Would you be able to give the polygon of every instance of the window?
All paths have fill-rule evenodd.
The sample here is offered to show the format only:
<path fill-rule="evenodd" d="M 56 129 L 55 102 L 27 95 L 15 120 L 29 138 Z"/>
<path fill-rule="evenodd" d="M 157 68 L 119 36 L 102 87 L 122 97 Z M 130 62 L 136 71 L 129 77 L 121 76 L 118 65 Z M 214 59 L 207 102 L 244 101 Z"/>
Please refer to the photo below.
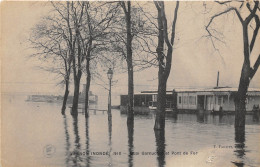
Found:
<path fill-rule="evenodd" d="M 179 104 L 181 104 L 181 96 L 179 96 Z"/>
<path fill-rule="evenodd" d="M 194 105 L 196 105 L 196 96 L 189 96 L 189 104 Z"/>
<path fill-rule="evenodd" d="M 157 101 L 157 95 L 152 95 L 152 101 Z"/>
<path fill-rule="evenodd" d="M 192 104 L 193 102 L 193 97 L 191 96 L 189 96 L 189 104 Z"/>
<path fill-rule="evenodd" d="M 218 96 L 218 105 L 221 105 L 222 97 L 220 96 Z"/>
<path fill-rule="evenodd" d="M 183 104 L 187 104 L 187 96 L 184 96 L 183 99 Z"/>

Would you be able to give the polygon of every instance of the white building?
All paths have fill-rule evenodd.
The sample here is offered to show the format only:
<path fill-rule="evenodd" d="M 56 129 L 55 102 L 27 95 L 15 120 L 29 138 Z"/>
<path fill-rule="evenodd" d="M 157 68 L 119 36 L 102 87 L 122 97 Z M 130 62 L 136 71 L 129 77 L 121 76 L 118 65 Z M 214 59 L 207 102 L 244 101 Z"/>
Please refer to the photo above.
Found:
<path fill-rule="evenodd" d="M 235 93 L 237 92 L 237 88 L 232 88 L 226 87 L 222 88 L 218 87 L 220 88 L 206 89 L 176 89 L 175 91 L 177 94 L 177 108 L 179 109 L 190 110 L 201 110 L 214 111 L 218 111 L 222 108 L 223 111 L 235 111 L 235 105 L 234 101 Z M 246 107 L 247 112 L 248 111 L 252 111 L 254 106 L 259 106 L 260 104 L 260 89 L 250 88 L 248 90 L 247 96 L 248 95 Z"/>

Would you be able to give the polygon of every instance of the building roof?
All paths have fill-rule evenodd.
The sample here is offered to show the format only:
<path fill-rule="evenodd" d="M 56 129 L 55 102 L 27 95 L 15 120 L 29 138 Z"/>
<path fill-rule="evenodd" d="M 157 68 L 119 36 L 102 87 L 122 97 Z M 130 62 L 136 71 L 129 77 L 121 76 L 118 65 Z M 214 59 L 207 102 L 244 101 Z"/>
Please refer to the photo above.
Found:
<path fill-rule="evenodd" d="M 176 93 L 177 92 L 234 92 L 238 91 L 238 88 L 224 87 L 219 87 L 217 88 L 198 88 L 184 89 L 180 88 L 174 89 Z M 258 88 L 248 88 L 248 92 L 260 92 L 260 89 Z"/>
<path fill-rule="evenodd" d="M 172 94 L 172 92 L 173 90 L 178 93 L 198 93 L 196 92 L 203 93 L 211 93 L 209 92 L 216 94 L 224 94 L 236 92 L 238 91 L 238 88 L 226 87 L 216 87 L 214 88 L 177 88 L 172 90 L 168 90 L 167 89 L 166 94 Z M 251 96 L 260 95 L 260 89 L 258 88 L 248 88 L 248 90 L 247 94 Z M 137 93 L 136 95 L 140 95 L 157 94 L 158 91 L 153 90 L 149 90 L 147 91 L 141 91 L 141 93 Z"/>
<path fill-rule="evenodd" d="M 141 93 L 138 93 L 143 95 L 144 94 L 151 95 L 159 93 L 157 92 L 159 91 L 154 91 L 151 90 L 147 91 L 141 91 Z M 172 94 L 172 89 L 171 91 L 167 90 L 166 93 L 167 94 Z"/>

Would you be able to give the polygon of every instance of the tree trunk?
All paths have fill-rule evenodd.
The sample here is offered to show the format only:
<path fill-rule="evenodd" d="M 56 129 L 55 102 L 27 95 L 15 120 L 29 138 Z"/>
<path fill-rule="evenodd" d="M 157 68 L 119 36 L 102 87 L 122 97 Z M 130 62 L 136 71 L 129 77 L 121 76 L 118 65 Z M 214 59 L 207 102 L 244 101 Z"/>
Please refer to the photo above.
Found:
<path fill-rule="evenodd" d="M 63 116 L 65 114 L 66 106 L 67 101 L 69 93 L 69 81 L 65 81 L 66 83 L 64 96 L 63 100 L 62 111 L 61 112 Z"/>
<path fill-rule="evenodd" d="M 163 49 L 164 51 L 164 40 L 163 29 L 162 14 L 159 8 L 158 9 L 158 18 L 157 18 L 159 34 L 158 35 L 158 45 L 156 50 L 158 57 L 158 64 L 159 68 L 158 75 L 158 87 L 157 104 L 156 117 L 155 121 L 154 130 L 164 130 L 165 124 L 165 108 L 166 98 L 165 100 L 166 92 L 166 88 L 167 78 L 166 81 L 164 75 L 165 69 L 164 56 Z"/>
<path fill-rule="evenodd" d="M 157 104 L 156 116 L 154 128 L 156 130 L 164 130 L 165 126 L 165 116 L 166 98 L 166 87 L 167 79 L 166 79 L 161 75 L 163 75 L 161 71 L 159 69 L 159 82 L 158 87 Z"/>
<path fill-rule="evenodd" d="M 89 67 L 90 63 L 90 59 L 87 59 L 86 69 L 87 73 L 86 82 L 86 87 L 85 91 L 86 89 L 85 96 L 85 116 L 86 118 L 90 115 L 88 113 L 89 99 L 89 94 L 91 79 L 91 75 Z"/>
<path fill-rule="evenodd" d="M 89 31 L 89 37 L 90 35 L 89 43 L 88 47 L 85 47 L 89 49 L 87 49 L 86 62 L 86 74 L 87 72 L 86 81 L 86 87 L 85 91 L 86 89 L 85 96 L 85 118 L 89 117 L 88 109 L 89 105 L 89 92 L 91 79 L 90 66 L 90 61 L 92 45 L 92 39 L 93 41 L 92 35 L 92 31 L 90 17 L 88 12 L 86 12 L 87 16 L 87 20 Z M 89 7 L 88 5 L 90 4 L 88 4 L 87 7 Z M 87 9 L 86 11 L 88 11 Z"/>
<path fill-rule="evenodd" d="M 128 101 L 127 116 L 128 116 L 127 120 L 127 124 L 131 123 L 134 119 L 134 91 L 133 76 L 133 67 L 131 66 L 129 67 L 128 68 Z"/>
<path fill-rule="evenodd" d="M 241 73 L 238 91 L 235 98 L 235 127 L 244 127 L 245 125 L 245 120 L 246 106 L 246 102 L 248 87 L 250 83 L 250 71 L 251 73 L 249 54 L 250 56 L 249 50 L 248 31 L 247 25 L 243 25 L 243 34 L 244 52 L 244 61 Z"/>
<path fill-rule="evenodd" d="M 80 82 L 82 73 L 81 64 L 81 48 L 79 41 L 79 37 L 78 32 L 76 32 L 77 40 L 78 50 L 77 65 L 76 62 L 76 58 L 74 55 L 73 62 L 73 67 L 74 83 L 74 91 L 73 102 L 71 114 L 72 116 L 77 117 L 78 115 L 78 102 L 79 98 Z M 77 29 L 76 31 L 78 31 Z"/>
<path fill-rule="evenodd" d="M 73 116 L 77 116 L 78 114 L 78 102 L 79 98 L 80 82 L 80 77 L 75 79 L 74 80 L 74 91 L 73 102 L 71 114 Z"/>
<path fill-rule="evenodd" d="M 126 16 L 126 20 L 127 38 L 127 58 L 128 74 L 128 101 L 127 116 L 128 116 L 127 120 L 127 124 L 131 122 L 134 118 L 134 88 L 133 73 L 132 56 L 132 41 L 131 24 L 131 2 L 129 1 L 127 1 L 127 9 L 125 14 Z"/>
<path fill-rule="evenodd" d="M 250 82 L 249 77 L 250 66 L 247 65 L 247 63 L 244 63 L 241 74 L 239 86 L 238 91 L 235 98 L 235 126 L 238 127 L 244 127 L 245 125 L 245 121 L 246 107 L 246 103 L 248 87 Z"/>

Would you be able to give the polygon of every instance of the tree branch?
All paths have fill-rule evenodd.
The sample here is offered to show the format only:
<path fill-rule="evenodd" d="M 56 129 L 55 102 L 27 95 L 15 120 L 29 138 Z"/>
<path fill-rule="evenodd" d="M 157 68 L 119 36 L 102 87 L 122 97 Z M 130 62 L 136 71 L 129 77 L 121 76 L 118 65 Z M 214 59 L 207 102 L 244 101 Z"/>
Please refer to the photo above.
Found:
<path fill-rule="evenodd" d="M 236 8 L 232 7 L 230 8 L 228 8 L 228 9 L 213 16 L 211 18 L 209 22 L 206 27 L 207 32 L 211 35 L 211 34 L 208 28 L 209 28 L 209 27 L 215 18 L 222 15 L 234 10 L 239 18 L 239 19 L 241 22 L 242 24 L 243 22 L 243 20 L 241 16 L 237 10 Z"/>
<path fill-rule="evenodd" d="M 120 2 L 119 2 L 125 13 L 126 15 L 128 12 L 126 8 L 125 3 L 126 2 L 122 1 Z"/>
<path fill-rule="evenodd" d="M 160 13 L 161 12 L 163 27 L 164 39 L 168 47 L 168 48 L 172 47 L 172 45 L 169 40 L 168 34 L 168 30 L 167 19 L 165 13 L 165 11 L 164 2 L 160 2 L 161 4 L 161 9 Z"/>
<path fill-rule="evenodd" d="M 251 67 L 250 78 L 251 80 L 254 76 L 260 64 L 260 55 L 259 55 L 253 67 L 252 69 Z"/>
<path fill-rule="evenodd" d="M 176 3 L 174 18 L 172 26 L 171 42 L 170 45 L 171 43 L 171 47 L 168 47 L 168 49 L 166 59 L 165 74 L 167 77 L 167 79 L 170 73 L 172 62 L 172 52 L 173 48 L 172 47 L 174 43 L 175 37 L 176 24 L 177 20 L 179 5 L 179 1 L 176 2 Z"/>
<path fill-rule="evenodd" d="M 173 45 L 175 37 L 175 33 L 176 27 L 177 17 L 179 5 L 179 1 L 177 1 L 176 4 L 175 10 L 173 24 L 172 25 L 172 29 L 171 44 Z"/>
<path fill-rule="evenodd" d="M 253 10 L 250 9 L 250 6 L 248 2 L 246 5 L 249 10 L 250 10 L 250 14 L 245 20 L 246 25 L 248 25 L 251 20 L 255 15 L 256 11 L 258 7 L 259 1 L 255 1 L 255 4 Z"/>
<path fill-rule="evenodd" d="M 260 25 L 259 17 L 256 15 L 255 14 L 255 19 L 256 27 L 253 33 L 252 39 L 250 45 L 250 54 L 252 52 L 255 42 L 259 29 Z"/>

